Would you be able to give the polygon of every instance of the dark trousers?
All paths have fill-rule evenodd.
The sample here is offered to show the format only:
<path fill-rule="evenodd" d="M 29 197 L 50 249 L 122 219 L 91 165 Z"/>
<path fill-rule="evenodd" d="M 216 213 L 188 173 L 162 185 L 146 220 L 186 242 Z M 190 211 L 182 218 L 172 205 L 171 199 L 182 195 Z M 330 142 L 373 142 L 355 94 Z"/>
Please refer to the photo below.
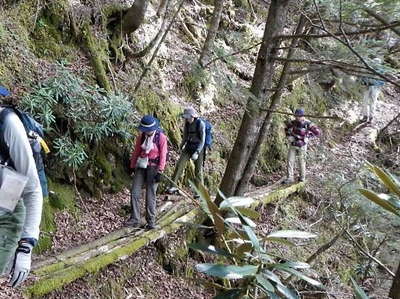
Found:
<path fill-rule="evenodd" d="M 173 175 L 172 180 L 175 183 L 177 183 L 181 176 L 185 168 L 187 163 L 190 159 L 192 155 L 192 154 L 184 150 L 181 155 L 178 161 Z M 200 153 L 198 158 L 195 162 L 194 160 L 195 168 L 195 179 L 199 182 L 203 183 L 203 170 L 204 152 L 204 148 Z"/>
<path fill-rule="evenodd" d="M 143 185 L 145 185 L 146 193 L 145 197 L 146 199 L 146 220 L 148 224 L 155 225 L 156 215 L 156 193 L 158 185 L 154 180 L 154 178 L 157 172 L 154 167 L 149 167 L 145 169 L 141 168 L 137 168 L 134 175 L 133 180 L 131 192 L 131 196 L 132 216 L 134 223 L 139 225 L 141 216 L 140 209 L 140 202 L 142 191 Z"/>

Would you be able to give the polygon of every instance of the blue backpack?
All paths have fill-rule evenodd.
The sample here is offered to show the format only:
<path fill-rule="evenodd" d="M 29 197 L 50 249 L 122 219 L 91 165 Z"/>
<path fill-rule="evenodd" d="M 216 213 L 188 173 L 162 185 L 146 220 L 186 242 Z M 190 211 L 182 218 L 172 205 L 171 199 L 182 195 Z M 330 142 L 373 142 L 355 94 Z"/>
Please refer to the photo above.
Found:
<path fill-rule="evenodd" d="M 40 182 L 42 189 L 43 196 L 46 197 L 48 196 L 48 190 L 47 181 L 44 170 L 44 164 L 43 159 L 41 153 L 41 147 L 39 142 L 36 138 L 36 134 L 42 138 L 44 137 L 43 126 L 39 123 L 31 116 L 27 113 L 20 110 L 13 106 L 1 105 L 1 107 L 6 109 L 1 111 L 0 116 L 0 141 L 4 140 L 3 139 L 3 126 L 5 117 L 10 113 L 13 112 L 18 116 L 22 123 L 25 129 L 31 147 L 37 170 Z M 0 142 L 0 153 L 5 161 L 2 162 L 7 162 L 13 168 L 13 163 L 10 159 L 9 152 L 5 142 Z"/>
<path fill-rule="evenodd" d="M 199 133 L 200 129 L 200 121 L 203 121 L 205 125 L 205 134 L 206 132 L 205 141 L 205 147 L 209 149 L 211 149 L 211 148 L 213 141 L 213 127 L 211 123 L 207 120 L 202 118 L 199 118 L 198 117 L 196 127 L 197 125 L 197 130 Z"/>

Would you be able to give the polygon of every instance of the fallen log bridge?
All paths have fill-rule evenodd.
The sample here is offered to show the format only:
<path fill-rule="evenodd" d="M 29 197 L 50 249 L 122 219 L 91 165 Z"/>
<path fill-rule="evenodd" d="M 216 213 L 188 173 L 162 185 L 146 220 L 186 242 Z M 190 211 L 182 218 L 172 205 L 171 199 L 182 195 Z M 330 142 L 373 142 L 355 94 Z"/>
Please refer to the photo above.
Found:
<path fill-rule="evenodd" d="M 138 250 L 164 236 L 175 232 L 186 223 L 198 223 L 204 221 L 205 215 L 200 208 L 195 208 L 184 199 L 177 203 L 166 203 L 159 212 L 159 216 L 158 223 L 161 228 L 148 231 L 134 229 L 126 227 L 111 233 L 101 238 L 89 243 L 73 249 L 68 250 L 57 256 L 41 261 L 35 263 L 32 272 L 35 278 L 34 282 L 26 287 L 24 292 L 27 297 L 35 297 L 44 295 L 62 287 L 89 273 L 95 273 L 107 266 L 119 260 L 121 260 L 133 254 Z M 303 188 L 304 183 L 281 187 L 280 182 L 271 186 L 246 194 L 246 196 L 256 199 L 254 206 L 265 204 L 287 197 Z"/>

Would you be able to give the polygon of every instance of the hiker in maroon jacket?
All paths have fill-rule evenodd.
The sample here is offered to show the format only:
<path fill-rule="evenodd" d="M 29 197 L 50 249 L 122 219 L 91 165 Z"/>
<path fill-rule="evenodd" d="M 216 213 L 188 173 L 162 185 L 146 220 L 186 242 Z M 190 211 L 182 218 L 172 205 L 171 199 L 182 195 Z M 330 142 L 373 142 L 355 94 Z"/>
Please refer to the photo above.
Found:
<path fill-rule="evenodd" d="M 289 145 L 288 157 L 287 166 L 287 178 L 283 183 L 289 184 L 294 182 L 294 166 L 296 157 L 297 155 L 299 159 L 300 173 L 300 181 L 303 182 L 305 181 L 306 169 L 306 157 L 307 145 L 310 138 L 317 137 L 320 135 L 320 131 L 318 127 L 310 121 L 305 119 L 304 114 L 304 109 L 296 109 L 295 114 L 295 119 L 288 123 L 285 129 L 286 135 L 288 139 Z"/>

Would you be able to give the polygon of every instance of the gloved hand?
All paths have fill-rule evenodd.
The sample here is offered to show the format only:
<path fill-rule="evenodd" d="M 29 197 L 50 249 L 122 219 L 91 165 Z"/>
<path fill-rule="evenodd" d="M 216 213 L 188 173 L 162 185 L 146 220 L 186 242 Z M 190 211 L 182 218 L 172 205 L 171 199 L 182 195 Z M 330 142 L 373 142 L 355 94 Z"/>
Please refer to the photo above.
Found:
<path fill-rule="evenodd" d="M 288 139 L 289 142 L 294 142 L 295 140 L 296 139 L 292 136 L 289 136 Z"/>
<path fill-rule="evenodd" d="M 161 172 L 157 172 L 157 173 L 154 177 L 154 181 L 155 183 L 159 183 L 161 180 Z"/>
<path fill-rule="evenodd" d="M 307 144 L 308 144 L 309 140 L 309 138 L 308 137 L 304 137 L 304 143 Z"/>
<path fill-rule="evenodd" d="M 12 269 L 11 270 L 11 276 L 12 274 L 11 283 L 12 287 L 16 287 L 22 283 L 27 277 L 30 271 L 31 267 L 31 255 L 33 246 L 29 243 L 24 241 L 20 241 L 15 253 L 15 255 Z"/>
<path fill-rule="evenodd" d="M 193 153 L 193 155 L 191 157 L 192 160 L 195 161 L 197 160 L 199 156 L 198 152 L 197 152 Z"/>

